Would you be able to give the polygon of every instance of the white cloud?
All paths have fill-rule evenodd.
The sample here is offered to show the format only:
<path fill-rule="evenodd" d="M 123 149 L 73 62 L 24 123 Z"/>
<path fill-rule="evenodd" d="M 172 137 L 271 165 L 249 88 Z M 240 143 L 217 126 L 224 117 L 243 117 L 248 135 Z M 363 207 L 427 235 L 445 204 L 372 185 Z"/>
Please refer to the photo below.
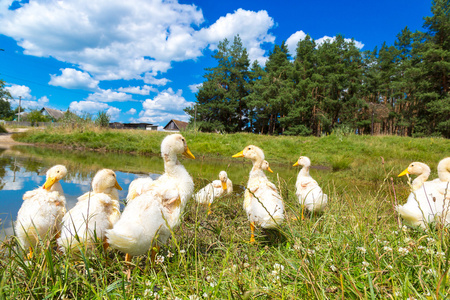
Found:
<path fill-rule="evenodd" d="M 111 121 L 113 121 L 119 118 L 121 110 L 115 107 L 109 106 L 109 105 L 105 103 L 101 103 L 93 101 L 75 101 L 71 103 L 70 104 L 69 108 L 71 112 L 73 112 L 77 114 L 83 114 L 87 113 L 88 114 L 95 115 L 99 112 L 101 111 L 105 111 L 110 115 L 111 119 Z"/>
<path fill-rule="evenodd" d="M 199 83 L 197 84 L 193 84 L 189 85 L 189 89 L 190 89 L 192 93 L 197 93 L 200 88 L 201 86 L 202 88 L 203 83 Z"/>
<path fill-rule="evenodd" d="M 5 86 L 5 90 L 6 88 L 10 93 L 13 98 L 17 100 L 20 98 L 18 97 L 22 97 L 22 99 L 33 99 L 33 97 L 31 95 L 31 89 L 28 87 L 23 85 L 19 85 L 13 84 L 10 86 Z"/>
<path fill-rule="evenodd" d="M 25 54 L 43 57 L 51 56 L 59 60 L 75 64 L 98 80 L 133 79 L 146 72 L 166 72 L 170 67 L 170 61 L 179 61 L 195 58 L 201 55 L 201 44 L 191 37 L 195 32 L 194 28 L 204 22 L 202 11 L 194 5 L 180 4 L 175 1 L 117 0 L 100 0 L 96 1 L 74 0 L 72 1 L 32 1 L 15 10 L 2 10 L 0 17 L 0 33 L 15 39 L 24 50 Z"/>
<path fill-rule="evenodd" d="M 214 50 L 219 42 L 226 38 L 231 42 L 233 42 L 233 38 L 238 34 L 247 50 L 251 61 L 257 59 L 260 63 L 264 63 L 268 59 L 265 56 L 265 51 L 260 47 L 265 43 L 274 43 L 275 37 L 268 32 L 274 25 L 274 20 L 268 15 L 267 11 L 263 10 L 257 12 L 245 10 L 240 8 L 232 14 L 228 14 L 224 17 L 219 18 L 216 22 L 209 27 L 201 29 L 197 34 L 198 38 L 205 41 L 210 44 L 210 48 Z"/>
<path fill-rule="evenodd" d="M 63 73 L 59 76 L 55 74 L 50 75 L 51 79 L 49 83 L 50 85 L 59 86 L 70 89 L 80 89 L 97 90 L 99 81 L 94 79 L 86 72 L 79 71 L 71 68 L 60 69 Z"/>
<path fill-rule="evenodd" d="M 21 107 L 26 111 L 27 110 L 31 110 L 42 109 L 43 107 L 48 105 L 49 101 L 49 100 L 45 95 L 37 100 L 21 100 L 20 103 Z M 20 100 L 16 99 L 9 102 L 11 102 L 11 108 L 15 108 L 19 106 L 19 101 Z"/>
<path fill-rule="evenodd" d="M 291 35 L 286 41 L 286 44 L 288 49 L 291 56 L 292 57 L 294 57 L 296 54 L 297 45 L 299 41 L 304 39 L 306 37 L 306 33 L 305 33 L 301 30 L 300 30 Z"/>
<path fill-rule="evenodd" d="M 31 90 L 28 86 L 20 85 L 13 84 L 5 87 L 10 93 L 14 100 L 9 100 L 13 108 L 18 107 L 20 102 L 21 107 L 29 110 L 40 109 L 48 104 L 49 100 L 47 96 L 44 96 L 36 100 L 36 97 L 31 95 Z M 19 101 L 20 96 L 21 100 Z"/>
<path fill-rule="evenodd" d="M 166 78 L 157 79 L 152 75 L 150 73 L 146 73 L 143 78 L 143 80 L 145 83 L 159 86 L 163 86 L 167 84 L 170 80 Z"/>
<path fill-rule="evenodd" d="M 111 120 L 115 120 L 119 118 L 121 110 L 122 109 L 119 109 L 115 107 L 109 107 L 106 112 L 110 116 Z"/>
<path fill-rule="evenodd" d="M 143 110 L 139 114 L 139 119 L 131 119 L 139 122 L 147 122 L 155 124 L 164 125 L 171 119 L 176 119 L 186 121 L 190 118 L 184 113 L 183 109 L 193 104 L 193 103 L 186 101 L 182 94 L 182 90 L 175 92 L 170 88 L 162 92 L 152 99 L 146 99 L 143 103 Z"/>
<path fill-rule="evenodd" d="M 126 114 L 130 114 L 133 115 L 137 112 L 136 109 L 132 108 L 127 112 L 126 113 Z"/>
<path fill-rule="evenodd" d="M 8 10 L 6 2 L 0 2 L 5 6 L 0 15 L 0 33 L 15 39 L 24 50 L 24 54 L 42 57 L 53 57 L 58 60 L 73 64 L 79 69 L 91 75 L 93 80 L 141 79 L 150 84 L 164 85 L 169 81 L 165 78 L 157 79 L 155 77 L 170 70 L 172 61 L 183 61 L 196 58 L 203 55 L 202 51 L 209 46 L 214 50 L 218 42 L 227 37 L 230 41 L 235 35 L 239 34 L 251 58 L 264 62 L 265 51 L 260 47 L 265 43 L 274 43 L 275 37 L 267 31 L 275 25 L 273 20 L 265 10 L 256 12 L 241 9 L 220 18 L 209 27 L 199 29 L 204 22 L 202 10 L 192 4 L 181 4 L 176 1 L 118 0 L 105 0 L 89 1 L 85 0 L 57 1 L 32 1 L 15 10 Z M 63 73 L 62 78 L 52 77 L 53 84 L 70 85 Z M 95 82 L 88 82 L 90 88 L 95 87 Z M 80 82 L 71 77 L 73 85 Z M 90 79 L 84 76 L 80 79 Z"/>
<path fill-rule="evenodd" d="M 158 90 L 157 89 L 147 85 L 145 85 L 141 87 L 138 86 L 134 87 L 130 87 L 132 86 L 125 88 L 121 87 L 117 90 L 120 92 L 135 94 L 142 95 L 149 95 L 151 91 L 152 92 L 158 92 Z"/>
<path fill-rule="evenodd" d="M 117 92 L 113 91 L 110 89 L 106 90 L 102 90 L 99 92 L 94 93 L 89 95 L 86 100 L 88 101 L 97 102 L 119 102 L 128 101 L 132 100 L 132 96 L 128 94 L 121 92 Z"/>

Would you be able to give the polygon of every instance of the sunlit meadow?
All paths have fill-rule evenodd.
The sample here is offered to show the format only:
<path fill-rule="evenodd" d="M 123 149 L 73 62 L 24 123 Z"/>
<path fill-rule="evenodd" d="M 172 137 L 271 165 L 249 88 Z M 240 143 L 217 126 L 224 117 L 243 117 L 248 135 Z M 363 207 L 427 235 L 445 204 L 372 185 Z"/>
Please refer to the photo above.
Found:
<path fill-rule="evenodd" d="M 449 258 L 449 242 L 447 229 L 435 223 L 427 231 L 404 227 L 392 207 L 406 202 L 409 190 L 406 178 L 396 177 L 412 161 L 425 161 L 433 170 L 431 177 L 435 178 L 437 161 L 448 155 L 449 141 L 444 139 L 416 139 L 396 137 L 372 137 L 335 134 L 321 138 L 285 137 L 271 137 L 245 134 L 227 135 L 185 132 L 189 147 L 196 156 L 217 156 L 241 164 L 250 172 L 251 164 L 228 158 L 248 144 L 255 144 L 265 150 L 266 157 L 275 173 L 268 176 L 278 186 L 286 205 L 286 220 L 278 230 L 257 230 L 256 243 L 251 245 L 249 224 L 242 208 L 243 194 L 239 191 L 215 201 L 211 208 L 213 214 L 207 215 L 207 209 L 191 200 L 188 204 L 180 227 L 176 228 L 169 242 L 161 247 L 154 261 L 147 256 L 134 257 L 131 264 L 125 265 L 124 254 L 110 249 L 104 251 L 100 244 L 96 251 L 83 252 L 79 255 L 62 255 L 56 251 L 54 242 L 42 241 L 31 260 L 26 260 L 13 237 L 8 238 L 1 244 L 0 277 L 0 298 L 27 298 L 70 299 L 74 298 L 135 299 L 366 299 L 428 299 L 445 298 L 450 290 L 448 280 Z M 283 170 L 291 167 L 300 154 L 309 156 L 313 164 L 311 174 L 319 183 L 329 198 L 329 205 L 322 215 L 308 215 L 302 220 L 301 209 L 295 194 L 295 176 L 283 177 Z M 155 147 L 165 135 L 146 133 L 138 140 L 138 133 L 105 132 L 90 132 L 89 144 L 96 140 L 103 140 L 103 148 L 114 147 L 106 138 L 118 141 L 125 137 L 132 152 L 143 153 Z M 75 135 L 48 132 L 47 139 L 56 139 L 56 135 L 64 135 L 67 140 L 74 139 Z M 228 174 L 236 185 L 245 185 L 248 175 L 240 179 Z M 21 136 L 20 140 L 37 142 L 39 133 L 35 135 Z M 205 181 L 193 175 L 197 191 Z M 125 271 L 131 267 L 131 275 L 128 280 Z M 152 145 L 133 148 L 133 141 L 140 145 Z"/>

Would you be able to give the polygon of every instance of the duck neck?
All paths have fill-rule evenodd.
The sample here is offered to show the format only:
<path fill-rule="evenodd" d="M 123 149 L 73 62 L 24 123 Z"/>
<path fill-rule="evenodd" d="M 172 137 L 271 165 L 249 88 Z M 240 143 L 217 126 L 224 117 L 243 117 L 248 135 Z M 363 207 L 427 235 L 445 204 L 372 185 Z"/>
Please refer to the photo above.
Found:
<path fill-rule="evenodd" d="M 412 181 L 412 186 L 413 190 L 416 190 L 422 186 L 423 184 L 428 178 L 430 174 L 430 172 L 428 171 L 423 172 L 425 173 L 420 174 L 417 178 Z"/>
<path fill-rule="evenodd" d="M 263 161 L 263 160 L 259 158 L 254 158 L 256 159 L 252 160 L 253 166 L 251 172 L 252 172 L 256 171 L 261 170 L 261 165 Z"/>
<path fill-rule="evenodd" d="M 310 166 L 306 165 L 304 166 L 303 166 L 299 173 L 300 176 L 309 176 L 309 172 Z"/>
<path fill-rule="evenodd" d="M 437 168 L 438 174 L 440 181 L 445 182 L 449 182 L 450 180 L 450 157 L 449 157 L 440 161 Z"/>
<path fill-rule="evenodd" d="M 178 171 L 179 173 L 178 166 L 180 166 L 181 165 L 177 158 L 176 154 L 165 154 L 163 157 L 164 161 L 164 165 L 165 173 L 166 173 L 171 176 L 175 175 Z"/>
<path fill-rule="evenodd" d="M 61 185 L 59 181 L 57 181 L 51 186 L 50 190 L 51 192 L 56 191 L 60 194 L 63 195 L 63 190 Z"/>
<path fill-rule="evenodd" d="M 110 187 L 106 189 L 102 192 L 105 194 L 106 194 L 111 197 L 112 200 L 119 200 L 119 196 L 118 191 L 115 187 Z"/>

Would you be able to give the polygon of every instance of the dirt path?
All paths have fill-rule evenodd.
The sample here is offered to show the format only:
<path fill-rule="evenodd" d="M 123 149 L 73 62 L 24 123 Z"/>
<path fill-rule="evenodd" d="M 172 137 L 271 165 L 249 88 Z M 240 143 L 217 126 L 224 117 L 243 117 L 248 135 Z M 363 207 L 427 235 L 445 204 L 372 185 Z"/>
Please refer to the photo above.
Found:
<path fill-rule="evenodd" d="M 17 145 L 27 145 L 29 144 L 14 141 L 12 138 L 12 134 L 14 133 L 23 132 L 29 130 L 26 128 L 18 128 L 14 129 L 10 129 L 9 128 L 8 133 L 1 133 L 0 136 L 0 148 L 6 149 L 10 149 L 12 146 Z"/>

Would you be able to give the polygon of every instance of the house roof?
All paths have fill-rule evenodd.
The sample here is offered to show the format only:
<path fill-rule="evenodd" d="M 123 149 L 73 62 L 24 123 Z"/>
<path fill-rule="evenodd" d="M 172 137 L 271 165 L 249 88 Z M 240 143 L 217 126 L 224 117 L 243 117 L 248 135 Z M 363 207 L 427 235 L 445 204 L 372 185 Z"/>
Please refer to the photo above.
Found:
<path fill-rule="evenodd" d="M 53 117 L 55 119 L 59 119 L 63 117 L 65 113 L 59 110 L 46 107 L 43 107 L 41 110 L 41 114 L 44 110 L 45 111 L 47 112 L 49 116 Z"/>
<path fill-rule="evenodd" d="M 187 127 L 189 123 L 187 122 L 177 120 L 173 119 L 168 122 L 168 123 L 164 128 L 164 130 L 167 130 L 170 124 L 173 122 L 178 129 L 179 130 L 183 130 Z"/>

